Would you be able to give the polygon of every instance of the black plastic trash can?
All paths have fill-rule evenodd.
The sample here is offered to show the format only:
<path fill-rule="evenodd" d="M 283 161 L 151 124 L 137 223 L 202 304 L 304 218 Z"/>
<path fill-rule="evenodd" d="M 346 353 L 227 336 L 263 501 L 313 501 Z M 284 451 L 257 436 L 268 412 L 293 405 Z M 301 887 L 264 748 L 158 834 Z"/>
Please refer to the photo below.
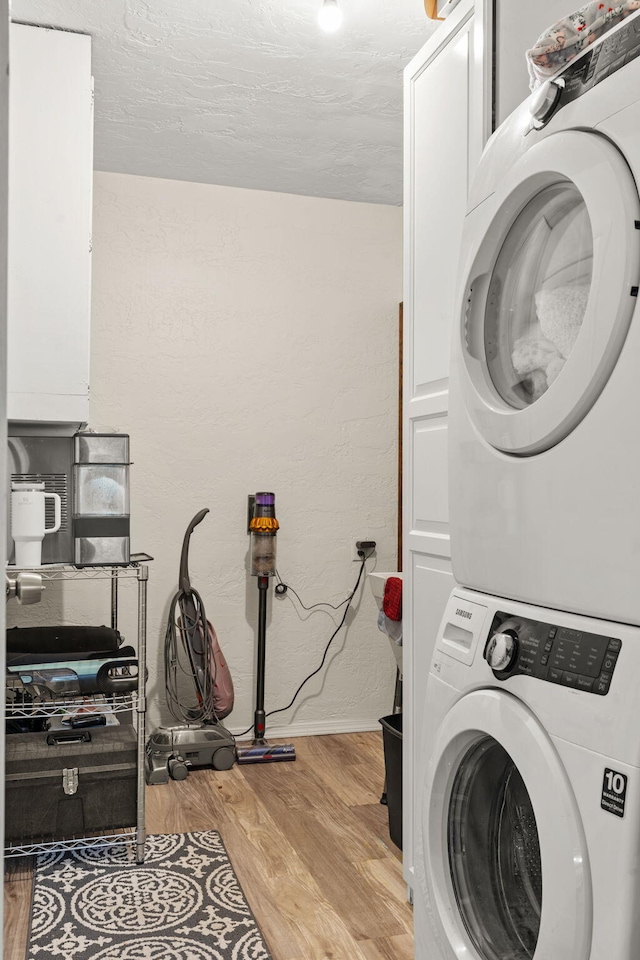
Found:
<path fill-rule="evenodd" d="M 402 712 L 379 719 L 382 726 L 386 781 L 386 790 L 390 839 L 402 851 L 402 799 Z"/>

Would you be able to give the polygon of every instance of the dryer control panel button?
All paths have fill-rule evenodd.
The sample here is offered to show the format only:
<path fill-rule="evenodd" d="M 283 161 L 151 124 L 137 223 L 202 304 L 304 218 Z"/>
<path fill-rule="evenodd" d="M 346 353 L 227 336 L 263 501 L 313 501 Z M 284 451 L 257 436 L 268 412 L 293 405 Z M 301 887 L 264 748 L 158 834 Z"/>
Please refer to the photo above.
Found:
<path fill-rule="evenodd" d="M 515 616 L 499 611 L 492 621 L 485 650 L 485 658 L 497 679 L 504 680 L 517 676 L 525 676 L 570 687 L 588 693 L 603 696 L 609 692 L 614 672 L 622 650 L 621 639 L 593 634 L 571 628 Z"/>

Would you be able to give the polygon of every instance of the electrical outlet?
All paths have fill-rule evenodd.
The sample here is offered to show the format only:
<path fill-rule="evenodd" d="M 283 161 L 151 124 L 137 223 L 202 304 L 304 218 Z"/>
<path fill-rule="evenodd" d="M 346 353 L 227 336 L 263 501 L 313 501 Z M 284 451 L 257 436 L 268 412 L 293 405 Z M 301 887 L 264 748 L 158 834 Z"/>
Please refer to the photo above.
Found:
<path fill-rule="evenodd" d="M 362 539 L 354 542 L 353 547 L 352 560 L 360 562 L 364 559 L 366 559 L 375 552 L 376 542 L 372 540 L 366 540 Z"/>

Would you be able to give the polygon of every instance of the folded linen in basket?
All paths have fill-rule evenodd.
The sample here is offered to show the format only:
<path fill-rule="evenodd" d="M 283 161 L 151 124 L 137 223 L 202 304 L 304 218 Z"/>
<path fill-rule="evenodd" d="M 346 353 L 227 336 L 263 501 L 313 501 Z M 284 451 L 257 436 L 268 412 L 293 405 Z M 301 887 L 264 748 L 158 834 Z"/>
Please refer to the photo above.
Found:
<path fill-rule="evenodd" d="M 621 0 L 617 2 L 604 3 L 599 0 L 592 0 L 545 31 L 538 39 L 532 49 L 526 53 L 530 79 L 530 89 L 534 90 L 546 80 L 556 74 L 568 63 L 588 46 L 630 14 L 640 9 L 640 0 Z"/>

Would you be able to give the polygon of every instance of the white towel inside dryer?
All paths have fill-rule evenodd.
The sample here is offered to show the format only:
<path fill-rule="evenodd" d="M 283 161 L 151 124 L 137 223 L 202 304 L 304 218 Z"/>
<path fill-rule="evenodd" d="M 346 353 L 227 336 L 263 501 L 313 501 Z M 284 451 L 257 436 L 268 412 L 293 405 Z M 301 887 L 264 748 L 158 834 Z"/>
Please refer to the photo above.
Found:
<path fill-rule="evenodd" d="M 546 251 L 545 275 L 535 295 L 536 312 L 543 336 L 554 344 L 565 360 L 569 357 L 579 334 L 588 303 L 593 265 L 590 222 L 586 207 L 582 204 L 568 214 L 564 214 L 557 224 L 552 224 Z M 585 244 L 589 252 L 586 256 Z"/>
<path fill-rule="evenodd" d="M 526 380 L 527 390 L 532 400 L 538 399 L 559 375 L 574 346 L 580 331 L 588 302 L 593 264 L 590 221 L 584 203 L 568 210 L 562 205 L 546 213 L 529 236 L 526 261 L 528 270 L 532 271 L 532 284 L 534 308 L 520 335 L 513 343 L 511 359 L 516 375 Z"/>
<path fill-rule="evenodd" d="M 554 345 L 565 360 L 569 357 L 580 332 L 588 301 L 590 288 L 589 282 L 580 284 L 564 285 L 553 288 L 540 290 L 535 296 L 537 314 L 543 336 Z"/>

